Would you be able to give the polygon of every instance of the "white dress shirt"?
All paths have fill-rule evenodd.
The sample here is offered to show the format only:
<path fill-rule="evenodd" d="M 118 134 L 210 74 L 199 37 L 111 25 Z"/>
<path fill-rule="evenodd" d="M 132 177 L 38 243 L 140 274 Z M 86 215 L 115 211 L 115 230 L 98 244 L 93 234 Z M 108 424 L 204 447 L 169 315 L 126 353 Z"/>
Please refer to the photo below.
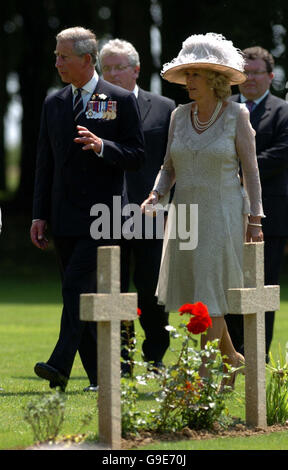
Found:
<path fill-rule="evenodd" d="M 81 87 L 81 92 L 83 103 L 83 109 L 85 110 L 90 99 L 97 85 L 99 78 L 99 76 L 95 69 L 93 77 L 85 84 L 85 85 Z M 96 156 L 103 157 L 104 145 L 102 140 L 101 139 L 102 144 L 100 153 L 95 152 Z M 71 84 L 72 90 L 73 100 L 75 100 L 77 89 L 73 84 Z"/>
<path fill-rule="evenodd" d="M 260 98 L 254 100 L 250 100 L 248 101 L 253 101 L 255 103 L 255 107 L 266 97 L 269 92 L 269 88 Z M 240 99 L 241 103 L 245 103 L 247 100 L 247 98 L 242 94 L 240 94 Z"/>

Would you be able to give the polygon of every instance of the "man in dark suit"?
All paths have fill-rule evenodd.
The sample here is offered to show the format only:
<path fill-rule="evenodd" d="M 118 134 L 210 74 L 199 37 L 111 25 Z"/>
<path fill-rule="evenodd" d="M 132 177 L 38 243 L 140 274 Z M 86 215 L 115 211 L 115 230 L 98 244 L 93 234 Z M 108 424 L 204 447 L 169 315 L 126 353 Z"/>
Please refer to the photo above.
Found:
<path fill-rule="evenodd" d="M 175 107 L 175 102 L 168 98 L 145 91 L 136 85 L 140 70 L 139 54 L 131 43 L 123 40 L 115 39 L 107 42 L 100 51 L 99 57 L 103 76 L 107 81 L 126 89 L 134 92 L 137 98 L 144 132 L 146 161 L 139 171 L 125 174 L 128 193 L 129 203 L 140 205 L 146 199 L 153 187 L 155 179 L 162 164 L 165 153 L 171 112 Z M 143 229 L 143 238 L 126 240 L 122 249 L 122 288 L 128 291 L 129 285 L 131 261 L 133 261 L 133 279 L 138 295 L 138 306 L 141 310 L 140 323 L 145 333 L 145 337 L 142 347 L 144 359 L 150 363 L 151 369 L 157 372 L 162 365 L 162 359 L 169 345 L 169 334 L 165 327 L 168 323 L 168 312 L 165 312 L 164 307 L 157 304 L 155 294 L 158 278 L 162 248 L 162 238 L 158 240 L 154 231 L 153 239 L 144 239 L 144 226 Z M 133 324 L 131 324 L 128 336 L 134 336 Z M 121 355 L 127 359 L 124 348 Z M 143 226 L 145 225 L 145 216 L 143 216 Z M 127 372 L 131 372 L 127 366 Z"/>
<path fill-rule="evenodd" d="M 56 67 L 62 80 L 67 86 L 46 98 L 42 112 L 37 159 L 31 237 L 32 241 L 38 248 L 45 249 L 48 243 L 45 234 L 48 221 L 50 223 L 56 251 L 58 255 L 62 279 L 63 309 L 59 339 L 47 363 L 37 363 L 34 370 L 37 375 L 49 381 L 51 388 L 59 386 L 65 391 L 77 350 L 91 384 L 85 390 L 97 391 L 96 328 L 95 323 L 81 322 L 79 316 L 79 298 L 82 293 L 96 292 L 96 257 L 97 247 L 101 245 L 119 244 L 121 240 L 113 240 L 111 233 L 107 234 L 107 239 L 98 239 L 97 235 L 90 233 L 90 227 L 93 220 L 90 215 L 91 207 L 96 203 L 101 203 L 110 209 L 110 222 L 113 221 L 113 205 L 114 197 L 120 198 L 123 193 L 124 170 L 138 170 L 144 160 L 144 141 L 138 106 L 134 95 L 100 79 L 95 70 L 97 51 L 96 36 L 90 31 L 80 27 L 66 29 L 57 35 L 56 56 Z"/>
<path fill-rule="evenodd" d="M 256 46 L 243 50 L 247 61 L 245 68 L 247 80 L 239 86 L 240 94 L 232 96 L 233 101 L 247 102 L 247 106 L 250 111 L 250 121 L 256 133 L 256 150 L 261 181 L 264 213 L 266 217 L 263 219 L 264 247 L 265 263 L 264 261 L 265 285 L 274 285 L 279 284 L 279 279 L 281 264 L 283 258 L 285 245 L 288 234 L 288 104 L 283 100 L 271 94 L 269 90 L 274 76 L 273 72 L 274 60 L 271 54 L 263 48 Z M 243 317 L 228 314 L 225 318 L 234 345 L 237 350 L 243 351 Z M 265 324 L 266 328 L 266 350 L 267 358 L 273 335 L 273 331 L 275 312 L 266 312 Z"/>

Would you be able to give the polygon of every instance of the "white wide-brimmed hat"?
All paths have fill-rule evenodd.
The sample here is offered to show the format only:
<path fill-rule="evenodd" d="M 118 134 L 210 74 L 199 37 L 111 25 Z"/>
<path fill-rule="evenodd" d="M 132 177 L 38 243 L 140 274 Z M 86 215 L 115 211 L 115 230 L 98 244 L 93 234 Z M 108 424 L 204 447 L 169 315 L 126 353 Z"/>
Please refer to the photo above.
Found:
<path fill-rule="evenodd" d="M 227 77 L 232 85 L 243 83 L 247 77 L 244 72 L 245 60 L 240 50 L 234 47 L 233 43 L 220 34 L 211 33 L 204 34 L 192 35 L 183 42 L 182 48 L 177 57 L 168 63 L 164 64 L 161 74 L 162 77 L 170 82 L 186 85 L 186 71 L 192 68 L 202 68 L 221 73 Z"/>

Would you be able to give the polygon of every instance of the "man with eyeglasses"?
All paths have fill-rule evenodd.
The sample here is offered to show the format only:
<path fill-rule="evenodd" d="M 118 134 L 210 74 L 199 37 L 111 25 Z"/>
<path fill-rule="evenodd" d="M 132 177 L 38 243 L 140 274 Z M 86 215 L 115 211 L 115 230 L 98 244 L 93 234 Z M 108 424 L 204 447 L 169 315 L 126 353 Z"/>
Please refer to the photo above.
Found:
<path fill-rule="evenodd" d="M 245 102 L 250 112 L 250 119 L 252 126 L 256 132 L 256 150 L 261 180 L 263 205 L 265 217 L 263 221 L 264 245 L 264 252 L 265 260 L 264 265 L 266 286 L 279 284 L 280 271 L 288 232 L 288 103 L 270 93 L 270 87 L 274 76 L 273 72 L 274 62 L 273 56 L 266 50 L 258 46 L 243 50 L 246 60 L 245 70 L 247 75 L 247 80 L 239 86 L 240 93 L 231 97 L 232 101 Z M 234 345 L 237 351 L 243 351 L 243 316 L 227 315 L 225 319 Z M 268 355 L 273 336 L 273 332 L 275 312 L 266 312 L 265 318 L 266 334 L 266 348 L 267 362 L 269 359 Z"/>
<path fill-rule="evenodd" d="M 138 103 L 144 134 L 146 161 L 139 171 L 125 174 L 129 202 L 140 205 L 150 192 L 164 158 L 166 147 L 171 113 L 175 107 L 175 102 L 168 98 L 144 90 L 137 85 L 140 69 L 139 54 L 131 43 L 118 39 L 107 41 L 100 51 L 99 57 L 102 72 L 105 80 L 134 93 Z M 162 252 L 162 239 L 157 239 L 154 233 L 152 239 L 145 239 L 144 234 L 145 216 L 143 215 L 142 239 L 123 240 L 123 244 L 121 248 L 122 264 L 122 288 L 125 292 L 129 287 L 130 271 L 133 265 L 133 278 L 138 296 L 138 305 L 141 311 L 140 322 L 145 333 L 145 337 L 142 347 L 144 359 L 149 363 L 148 367 L 156 373 L 163 366 L 162 359 L 169 345 L 169 332 L 164 328 L 168 323 L 168 315 L 163 306 L 158 305 L 155 295 Z M 134 333 L 134 327 L 131 323 L 127 331 L 123 331 L 122 357 L 128 361 L 122 364 L 122 374 L 131 374 L 132 370 L 125 345 L 128 340 L 127 336 L 133 339 Z"/>

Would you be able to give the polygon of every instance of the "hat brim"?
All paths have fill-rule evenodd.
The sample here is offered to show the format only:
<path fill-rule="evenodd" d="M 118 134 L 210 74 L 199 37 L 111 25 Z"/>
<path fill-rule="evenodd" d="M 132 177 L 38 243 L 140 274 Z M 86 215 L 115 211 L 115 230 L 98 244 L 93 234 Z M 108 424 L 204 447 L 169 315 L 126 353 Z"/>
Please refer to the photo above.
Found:
<path fill-rule="evenodd" d="M 179 84 L 186 85 L 186 73 L 188 70 L 197 68 L 197 69 L 201 68 L 221 73 L 226 76 L 229 80 L 231 85 L 241 84 L 246 81 L 247 77 L 245 73 L 233 68 L 228 66 L 211 63 L 197 62 L 199 63 L 182 64 L 171 67 L 161 74 L 164 79 L 170 82 Z"/>

